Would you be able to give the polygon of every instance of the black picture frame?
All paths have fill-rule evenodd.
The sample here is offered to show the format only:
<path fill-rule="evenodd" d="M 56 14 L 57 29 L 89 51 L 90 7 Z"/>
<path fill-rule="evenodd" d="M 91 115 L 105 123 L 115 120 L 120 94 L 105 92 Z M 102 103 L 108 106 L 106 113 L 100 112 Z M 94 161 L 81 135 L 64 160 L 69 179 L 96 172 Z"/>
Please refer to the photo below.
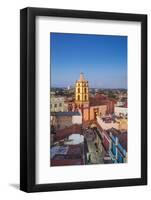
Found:
<path fill-rule="evenodd" d="M 96 12 L 92 11 L 55 9 L 41 8 L 35 8 L 29 7 L 21 10 L 20 13 L 20 190 L 27 192 L 34 192 L 53 191 L 64 190 L 87 189 L 94 188 L 117 187 L 126 186 L 143 185 L 147 185 L 147 15 L 139 14 L 112 13 L 110 12 Z M 36 132 L 35 125 L 36 125 L 35 116 L 36 106 L 35 108 L 36 97 L 35 93 L 36 83 L 35 85 L 36 80 L 35 49 L 35 20 L 37 16 L 47 16 L 62 17 L 75 18 L 92 19 L 115 20 L 137 22 L 141 22 L 141 156 L 141 178 L 134 178 L 130 179 L 89 181 L 81 182 L 60 183 L 40 184 L 35 184 L 35 173 L 36 169 L 35 156 L 36 152 L 35 147 L 36 143 L 35 142 Z"/>

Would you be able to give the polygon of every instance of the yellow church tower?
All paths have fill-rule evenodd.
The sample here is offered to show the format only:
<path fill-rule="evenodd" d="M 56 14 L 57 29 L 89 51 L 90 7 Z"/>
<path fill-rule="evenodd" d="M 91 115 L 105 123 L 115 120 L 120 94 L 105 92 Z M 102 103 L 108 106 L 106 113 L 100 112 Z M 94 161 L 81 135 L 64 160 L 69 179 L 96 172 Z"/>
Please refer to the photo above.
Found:
<path fill-rule="evenodd" d="M 75 88 L 75 103 L 80 106 L 83 105 L 87 104 L 88 106 L 89 102 L 89 89 L 88 82 L 89 81 L 85 80 L 84 75 L 83 73 L 80 73 L 80 79 L 76 81 Z"/>

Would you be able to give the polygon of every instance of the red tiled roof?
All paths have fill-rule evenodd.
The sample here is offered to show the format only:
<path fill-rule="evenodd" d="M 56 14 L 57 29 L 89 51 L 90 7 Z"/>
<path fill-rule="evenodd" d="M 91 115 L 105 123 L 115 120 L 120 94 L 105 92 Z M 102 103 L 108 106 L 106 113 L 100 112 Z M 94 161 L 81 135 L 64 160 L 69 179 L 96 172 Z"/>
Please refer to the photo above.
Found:
<path fill-rule="evenodd" d="M 56 154 L 51 160 L 51 166 L 56 166 L 71 165 L 80 165 L 84 164 L 82 154 L 83 156 L 83 152 L 80 144 L 76 144 L 78 145 L 68 145 L 69 148 L 68 149 L 67 153 L 63 155 L 59 154 Z"/>
<path fill-rule="evenodd" d="M 82 159 L 71 159 L 57 160 L 53 160 L 52 158 L 51 162 L 51 166 L 58 166 L 73 165 L 80 165 L 84 164 Z"/>
<path fill-rule="evenodd" d="M 68 155 L 72 154 L 73 155 L 77 154 L 81 154 L 81 145 L 77 144 L 78 145 L 69 145 L 69 148 L 67 153 Z"/>
<path fill-rule="evenodd" d="M 105 105 L 104 100 L 100 99 L 101 98 L 90 97 L 89 102 L 90 100 L 90 104 L 91 106 L 100 105 Z M 106 100 L 105 101 L 106 103 Z"/>
<path fill-rule="evenodd" d="M 63 129 L 57 130 L 56 135 L 55 133 L 54 140 L 57 141 L 63 139 L 74 133 L 74 134 L 78 133 L 76 134 L 81 134 L 82 133 L 81 129 L 81 125 L 74 124 L 76 125 L 73 125 L 69 127 Z"/>
<path fill-rule="evenodd" d="M 90 104 L 91 106 L 104 105 L 108 104 L 112 102 L 112 103 L 116 103 L 117 101 L 116 100 L 112 98 L 108 98 L 104 96 L 100 95 L 102 94 L 97 94 L 93 97 L 90 97 L 89 101 L 90 99 Z"/>
<path fill-rule="evenodd" d="M 117 102 L 117 100 L 112 98 L 109 98 L 109 100 L 116 104 Z"/>
<path fill-rule="evenodd" d="M 95 94 L 96 99 L 97 98 L 103 99 L 107 99 L 107 97 L 105 95 L 98 92 Z"/>

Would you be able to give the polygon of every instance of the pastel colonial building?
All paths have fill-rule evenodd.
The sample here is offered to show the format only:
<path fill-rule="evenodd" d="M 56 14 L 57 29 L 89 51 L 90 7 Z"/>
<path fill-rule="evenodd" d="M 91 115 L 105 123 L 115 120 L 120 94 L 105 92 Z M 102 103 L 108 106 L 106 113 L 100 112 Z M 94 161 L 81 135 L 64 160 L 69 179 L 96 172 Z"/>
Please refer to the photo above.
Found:
<path fill-rule="evenodd" d="M 68 109 L 67 105 L 65 103 L 65 98 L 64 97 L 56 96 L 51 94 L 50 109 L 51 112 L 66 112 Z"/>
<path fill-rule="evenodd" d="M 82 73 L 80 73 L 80 77 L 79 80 L 76 81 L 75 86 L 75 99 L 74 106 L 72 107 L 76 107 L 76 110 L 78 107 L 79 112 L 81 112 L 82 113 L 83 121 L 96 120 L 97 116 L 100 115 L 105 115 L 108 109 L 108 106 L 106 101 L 104 101 L 100 100 L 96 102 L 94 98 L 93 97 L 93 102 L 89 95 L 89 82 L 84 78 L 84 74 Z"/>
<path fill-rule="evenodd" d="M 114 111 L 115 115 L 120 116 L 127 117 L 128 112 L 128 108 L 123 106 L 115 106 Z"/>
<path fill-rule="evenodd" d="M 50 119 L 51 121 L 51 125 L 54 126 L 55 130 L 62 129 L 69 127 L 75 124 L 80 124 L 78 125 L 82 124 L 82 117 L 80 113 L 78 112 L 52 112 L 51 115 Z"/>
<path fill-rule="evenodd" d="M 109 121 L 108 118 L 110 117 L 104 117 L 102 118 L 98 116 L 97 119 L 97 123 L 101 126 L 103 130 L 107 130 L 113 128 L 114 128 L 121 131 L 127 131 L 128 129 L 128 120 L 124 118 L 115 118 L 114 121 L 111 117 Z"/>
<path fill-rule="evenodd" d="M 127 149 L 127 131 L 121 131 L 114 128 L 112 128 L 107 130 L 103 130 L 101 126 L 98 125 L 96 129 L 95 127 L 96 134 L 97 132 L 98 136 L 100 136 L 101 143 L 105 151 L 104 154 L 103 162 L 106 163 L 126 163 L 128 158 Z"/>

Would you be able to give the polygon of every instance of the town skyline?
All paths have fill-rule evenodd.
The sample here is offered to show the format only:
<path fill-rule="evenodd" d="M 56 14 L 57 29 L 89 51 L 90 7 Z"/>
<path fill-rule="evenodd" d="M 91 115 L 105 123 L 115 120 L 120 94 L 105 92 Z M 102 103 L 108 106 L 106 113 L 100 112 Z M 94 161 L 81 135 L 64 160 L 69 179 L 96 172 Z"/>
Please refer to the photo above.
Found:
<path fill-rule="evenodd" d="M 127 163 L 127 121 L 128 117 L 127 100 L 127 90 L 98 90 L 89 88 L 89 82 L 86 78 L 83 73 L 79 73 L 79 80 L 76 80 L 74 88 L 67 88 L 61 89 L 55 88 L 50 91 L 50 122 L 51 126 L 50 133 L 50 142 L 51 146 L 50 157 L 50 166 L 81 165 L 100 164 L 123 163 Z"/>
<path fill-rule="evenodd" d="M 106 89 L 111 90 L 119 90 L 117 89 L 122 90 L 127 90 L 127 88 L 119 88 L 121 87 L 117 88 L 109 88 L 105 87 L 107 88 L 103 87 L 105 88 L 101 87 L 103 88 L 97 87 L 89 87 L 89 89 L 97 89 L 108 90 Z M 70 86 L 70 88 L 75 88 L 75 84 L 71 85 L 69 85 L 65 86 L 61 87 L 63 86 L 54 86 L 52 87 L 51 85 L 50 90 L 54 88 L 57 88 L 62 89 L 60 88 L 65 89 L 69 87 L 67 86 Z"/>
<path fill-rule="evenodd" d="M 51 76 L 50 87 L 63 88 L 63 87 L 74 86 L 75 81 L 77 80 L 80 72 L 83 72 L 90 84 L 90 88 L 115 89 L 127 89 L 127 36 L 116 36 L 96 35 L 76 34 L 52 33 L 50 33 L 50 44 L 51 48 L 50 59 L 51 70 L 50 75 Z"/>

